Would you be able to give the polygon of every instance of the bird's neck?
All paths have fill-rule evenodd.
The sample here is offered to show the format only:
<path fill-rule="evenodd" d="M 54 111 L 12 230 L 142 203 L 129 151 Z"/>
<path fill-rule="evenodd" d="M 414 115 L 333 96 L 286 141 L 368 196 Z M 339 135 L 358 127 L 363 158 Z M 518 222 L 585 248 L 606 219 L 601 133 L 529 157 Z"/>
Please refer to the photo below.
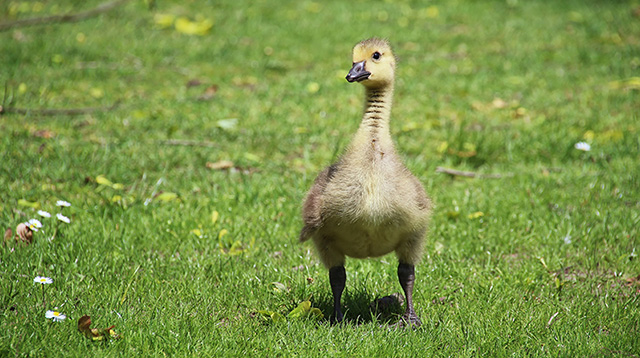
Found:
<path fill-rule="evenodd" d="M 393 92 L 393 88 L 392 84 L 387 86 L 373 89 L 366 88 L 365 101 L 365 107 L 360 128 L 370 133 L 380 132 L 380 130 L 388 130 L 389 126 L 389 122 L 392 103 Z"/>
<path fill-rule="evenodd" d="M 366 88 L 364 112 L 360 126 L 354 138 L 352 148 L 370 148 L 379 155 L 384 157 L 384 154 L 393 152 L 393 145 L 390 134 L 389 125 L 393 94 L 393 86 L 389 85 L 374 89 Z"/>

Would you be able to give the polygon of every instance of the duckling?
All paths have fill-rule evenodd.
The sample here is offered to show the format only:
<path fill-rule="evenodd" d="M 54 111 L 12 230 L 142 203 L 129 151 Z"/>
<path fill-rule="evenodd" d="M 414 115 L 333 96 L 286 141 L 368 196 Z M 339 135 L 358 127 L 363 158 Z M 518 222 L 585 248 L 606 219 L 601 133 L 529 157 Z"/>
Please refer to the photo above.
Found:
<path fill-rule="evenodd" d="M 304 225 L 300 235 L 300 242 L 312 239 L 322 263 L 328 268 L 334 303 L 333 321 L 341 322 L 343 318 L 340 301 L 346 282 L 345 257 L 360 258 L 378 257 L 394 251 L 399 261 L 397 272 L 400 284 L 406 296 L 406 308 L 399 325 L 420 326 L 421 322 L 414 309 L 413 302 L 413 289 L 415 277 L 415 266 L 421 259 L 424 240 L 433 204 L 418 179 L 408 170 L 396 152 L 390 133 L 389 126 L 395 77 L 396 61 L 389 44 L 386 40 L 371 38 L 356 44 L 353 50 L 353 64 L 345 79 L 349 82 L 358 82 L 365 86 L 365 105 L 361 123 L 349 146 L 339 160 L 320 173 L 306 196 L 302 211 Z"/>

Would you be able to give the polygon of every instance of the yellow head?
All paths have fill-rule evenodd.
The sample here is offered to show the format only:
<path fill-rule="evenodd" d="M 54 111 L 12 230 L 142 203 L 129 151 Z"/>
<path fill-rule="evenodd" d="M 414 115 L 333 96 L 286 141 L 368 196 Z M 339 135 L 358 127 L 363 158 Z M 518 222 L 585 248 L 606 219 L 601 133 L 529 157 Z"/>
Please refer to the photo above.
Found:
<path fill-rule="evenodd" d="M 386 40 L 375 38 L 371 38 L 356 44 L 353 50 L 353 65 L 346 78 L 348 82 L 360 82 L 365 86 L 371 88 L 381 87 L 393 83 L 395 72 L 395 65 L 396 61 L 389 44 Z"/>

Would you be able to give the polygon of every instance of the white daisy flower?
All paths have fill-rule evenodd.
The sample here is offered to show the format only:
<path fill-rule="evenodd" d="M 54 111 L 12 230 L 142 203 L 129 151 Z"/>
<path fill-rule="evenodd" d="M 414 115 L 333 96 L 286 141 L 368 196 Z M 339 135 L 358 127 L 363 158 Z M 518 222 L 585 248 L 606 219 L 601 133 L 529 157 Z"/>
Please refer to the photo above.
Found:
<path fill-rule="evenodd" d="M 34 279 L 34 283 L 39 283 L 44 285 L 45 284 L 50 284 L 54 281 L 51 278 L 47 277 L 40 276 L 36 276 Z"/>
<path fill-rule="evenodd" d="M 48 310 L 47 312 L 46 310 L 45 317 L 48 319 L 53 319 L 54 322 L 63 321 L 65 318 L 66 320 L 66 315 L 59 313 L 61 312 Z"/>
<path fill-rule="evenodd" d="M 68 202 L 63 200 L 58 200 L 55 205 L 61 207 L 69 207 L 72 205 Z"/>
<path fill-rule="evenodd" d="M 38 229 L 42 228 L 43 225 L 42 224 L 39 220 L 35 219 L 30 219 L 29 221 L 25 223 L 31 230 L 37 232 L 38 230 Z"/>
<path fill-rule="evenodd" d="M 64 222 L 68 224 L 70 223 L 70 218 L 69 218 L 65 216 L 60 213 L 56 214 L 57 219 Z"/>
<path fill-rule="evenodd" d="M 51 214 L 47 212 L 42 210 L 38 210 L 37 213 L 39 215 L 46 218 L 50 218 L 51 216 Z"/>
<path fill-rule="evenodd" d="M 574 145 L 575 149 L 583 151 L 589 151 L 591 150 L 591 146 L 588 143 L 584 142 L 579 142 Z"/>

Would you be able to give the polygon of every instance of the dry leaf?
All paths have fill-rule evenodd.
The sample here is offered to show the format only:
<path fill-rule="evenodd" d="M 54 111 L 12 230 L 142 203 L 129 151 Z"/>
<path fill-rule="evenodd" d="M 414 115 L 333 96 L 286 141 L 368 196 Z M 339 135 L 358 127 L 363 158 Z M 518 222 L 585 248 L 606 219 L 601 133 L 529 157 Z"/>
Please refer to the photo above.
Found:
<path fill-rule="evenodd" d="M 29 244 L 32 243 L 33 237 L 33 233 L 31 229 L 24 223 L 21 223 L 17 226 L 16 231 L 16 238 L 25 242 Z"/>
<path fill-rule="evenodd" d="M 34 136 L 37 137 L 42 138 L 49 139 L 55 136 L 55 135 L 52 131 L 44 129 L 45 130 L 38 130 L 33 133 Z"/>
<path fill-rule="evenodd" d="M 226 160 L 222 160 L 214 163 L 210 162 L 206 162 L 206 167 L 210 169 L 216 170 L 229 169 L 234 167 L 234 163 L 232 161 Z"/>
<path fill-rule="evenodd" d="M 111 326 L 105 329 L 90 328 L 91 322 L 90 316 L 86 315 L 81 317 L 78 321 L 78 330 L 83 333 L 86 337 L 95 341 L 103 340 L 107 338 L 119 339 L 121 336 L 113 331 L 114 325 Z"/>
<path fill-rule="evenodd" d="M 203 83 L 198 79 L 191 79 L 186 83 L 186 87 L 189 88 L 199 86 Z"/>
<path fill-rule="evenodd" d="M 4 237 L 4 241 L 6 242 L 11 240 L 13 235 L 13 233 L 11 228 L 7 228 L 5 231 Z"/>
<path fill-rule="evenodd" d="M 208 87 L 204 90 L 204 91 L 198 98 L 198 100 L 204 101 L 212 99 L 216 94 L 218 90 L 218 86 L 216 85 L 212 85 Z"/>
<path fill-rule="evenodd" d="M 640 286 L 640 275 L 637 275 L 639 276 L 627 278 L 626 281 L 627 282 L 626 285 L 629 286 Z"/>

